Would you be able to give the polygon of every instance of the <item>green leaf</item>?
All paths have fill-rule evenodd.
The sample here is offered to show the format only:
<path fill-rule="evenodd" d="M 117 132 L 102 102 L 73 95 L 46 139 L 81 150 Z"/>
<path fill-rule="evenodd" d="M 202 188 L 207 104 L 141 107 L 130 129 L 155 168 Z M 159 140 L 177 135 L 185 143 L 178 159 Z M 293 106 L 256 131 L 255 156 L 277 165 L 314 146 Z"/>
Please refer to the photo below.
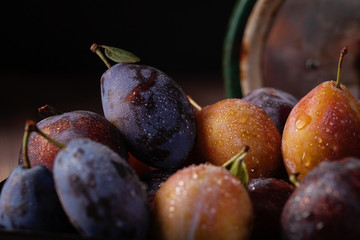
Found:
<path fill-rule="evenodd" d="M 109 46 L 101 45 L 105 50 L 105 55 L 110 59 L 115 62 L 120 63 L 135 63 L 140 61 L 140 57 L 139 59 L 137 56 L 130 52 L 119 48 Z"/>
<path fill-rule="evenodd" d="M 248 186 L 249 181 L 249 177 L 246 165 L 244 161 L 245 156 L 249 149 L 249 147 L 245 146 L 241 151 L 225 163 L 224 162 L 223 167 L 229 170 L 234 176 L 238 177 L 238 178 L 243 185 L 247 188 Z"/>
<path fill-rule="evenodd" d="M 295 187 L 299 187 L 300 185 L 300 184 L 297 178 L 299 174 L 300 173 L 294 173 L 296 174 L 292 174 L 289 176 L 289 180 Z"/>

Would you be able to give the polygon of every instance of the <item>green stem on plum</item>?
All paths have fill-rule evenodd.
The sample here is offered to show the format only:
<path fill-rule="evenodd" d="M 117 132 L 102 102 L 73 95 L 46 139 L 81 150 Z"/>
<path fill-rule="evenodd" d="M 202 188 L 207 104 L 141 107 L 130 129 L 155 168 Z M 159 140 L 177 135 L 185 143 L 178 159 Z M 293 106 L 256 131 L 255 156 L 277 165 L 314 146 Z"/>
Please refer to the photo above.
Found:
<path fill-rule="evenodd" d="M 295 187 L 299 187 L 300 184 L 297 178 L 298 174 L 292 174 L 289 176 L 289 180 Z"/>
<path fill-rule="evenodd" d="M 28 120 L 25 125 L 25 130 L 23 139 L 22 148 L 23 156 L 24 166 L 26 169 L 30 169 L 31 167 L 28 154 L 28 143 L 30 134 L 34 129 L 35 122 Z"/>
<path fill-rule="evenodd" d="M 199 111 L 203 108 L 198 104 L 188 95 L 187 97 L 189 101 L 194 108 Z"/>
<path fill-rule="evenodd" d="M 66 146 L 58 142 L 50 137 L 42 131 L 37 127 L 35 122 L 31 120 L 28 120 L 26 123 L 26 129 L 28 129 L 28 134 L 32 132 L 35 132 L 43 137 L 51 143 L 60 148 L 61 149 L 65 149 L 66 147 Z M 26 145 L 22 147 L 24 148 L 27 149 L 27 143 L 26 141 Z M 27 153 L 27 151 L 26 149 L 26 153 Z M 25 137 L 24 138 L 25 140 Z"/>
<path fill-rule="evenodd" d="M 247 188 L 248 187 L 249 179 L 248 171 L 245 163 L 244 160 L 245 157 L 250 148 L 248 147 L 250 146 L 245 146 L 239 153 L 234 156 L 229 160 L 222 165 L 222 166 L 230 171 L 234 176 L 238 177 L 238 178 L 243 185 Z"/>
<path fill-rule="evenodd" d="M 347 54 L 348 48 L 346 45 L 342 50 L 340 54 L 338 65 L 337 75 L 336 86 L 337 88 L 341 89 L 341 85 L 340 87 L 341 81 L 340 81 L 341 79 L 341 68 L 343 59 L 346 54 Z"/>
<path fill-rule="evenodd" d="M 95 43 L 93 43 L 90 48 L 91 51 L 97 54 L 100 58 L 105 64 L 108 67 L 106 68 L 111 68 L 111 65 L 104 54 L 101 51 L 99 47 L 100 46 Z"/>

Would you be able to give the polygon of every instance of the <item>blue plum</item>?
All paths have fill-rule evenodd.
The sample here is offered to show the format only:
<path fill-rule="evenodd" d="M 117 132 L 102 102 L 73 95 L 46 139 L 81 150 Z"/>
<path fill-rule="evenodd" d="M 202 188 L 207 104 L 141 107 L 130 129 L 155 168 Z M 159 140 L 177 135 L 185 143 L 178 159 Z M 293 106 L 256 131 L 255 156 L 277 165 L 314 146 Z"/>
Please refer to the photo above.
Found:
<path fill-rule="evenodd" d="M 196 135 L 196 118 L 192 107 L 185 93 L 175 81 L 163 72 L 155 68 L 143 65 L 123 63 L 118 63 L 107 70 L 101 77 L 101 88 L 102 104 L 105 117 L 117 127 L 124 137 L 130 153 L 139 160 L 153 167 L 165 169 L 178 168 L 185 160 L 193 147 Z"/>
<path fill-rule="evenodd" d="M 63 207 L 71 222 L 75 227 L 83 236 L 98 237 L 105 237 L 131 239 L 144 239 L 149 225 L 149 206 L 144 186 L 126 161 L 107 146 L 86 138 L 73 139 L 63 150 L 58 153 L 54 163 L 54 177 L 56 189 Z"/>
<path fill-rule="evenodd" d="M 42 165 L 38 165 L 28 169 L 23 166 L 16 166 L 4 184 L 0 198 L 0 228 L 7 230 L 27 230 L 43 232 L 73 232 L 75 231 L 68 219 L 61 205 L 56 192 L 53 179 L 53 174 L 49 169 Z"/>

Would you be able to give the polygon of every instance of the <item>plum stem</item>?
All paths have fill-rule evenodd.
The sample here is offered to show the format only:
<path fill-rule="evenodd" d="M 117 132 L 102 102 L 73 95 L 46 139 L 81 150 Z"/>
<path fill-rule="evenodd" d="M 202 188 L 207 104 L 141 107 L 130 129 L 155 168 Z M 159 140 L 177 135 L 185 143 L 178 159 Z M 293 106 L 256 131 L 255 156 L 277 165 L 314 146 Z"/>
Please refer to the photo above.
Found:
<path fill-rule="evenodd" d="M 348 48 L 346 45 L 342 50 L 340 54 L 338 65 L 337 75 L 336 86 L 337 88 L 341 89 L 341 85 L 340 87 L 341 81 L 340 81 L 341 79 L 341 68 L 344 56 L 347 54 Z"/>
<path fill-rule="evenodd" d="M 37 127 L 35 122 L 31 120 L 27 120 L 25 126 L 25 131 L 23 139 L 23 143 L 22 147 L 24 163 L 25 168 L 27 169 L 31 168 L 31 167 L 28 154 L 28 145 L 30 134 L 31 132 L 35 132 L 37 133 L 53 144 L 61 149 L 64 149 L 65 147 L 66 146 L 56 141 L 47 135 L 43 132 Z"/>
<path fill-rule="evenodd" d="M 98 55 L 103 62 L 104 62 L 108 69 L 111 68 L 111 65 L 104 54 L 101 51 L 99 47 L 100 46 L 95 43 L 93 43 L 90 48 L 90 50 Z"/>
<path fill-rule="evenodd" d="M 34 126 L 36 125 L 34 121 L 30 120 L 26 121 L 24 134 L 22 146 L 23 158 L 24 162 L 24 166 L 26 169 L 30 169 L 31 167 L 28 154 L 28 144 L 30 133 L 34 130 Z"/>
<path fill-rule="evenodd" d="M 51 106 L 48 104 L 47 104 L 43 106 L 38 108 L 38 112 L 42 117 L 45 112 L 47 115 L 53 116 L 62 114 L 62 112 L 58 111 L 59 110 L 52 106 Z"/>
<path fill-rule="evenodd" d="M 200 111 L 202 108 L 200 105 L 189 96 L 187 96 L 188 99 L 192 106 L 196 109 Z"/>
<path fill-rule="evenodd" d="M 249 181 L 249 177 L 246 165 L 244 161 L 244 159 L 246 155 L 250 148 L 249 146 L 244 146 L 240 152 L 234 156 L 229 160 L 222 165 L 222 166 L 230 171 L 234 176 L 238 177 L 238 178 L 243 185 L 247 188 L 248 186 Z"/>

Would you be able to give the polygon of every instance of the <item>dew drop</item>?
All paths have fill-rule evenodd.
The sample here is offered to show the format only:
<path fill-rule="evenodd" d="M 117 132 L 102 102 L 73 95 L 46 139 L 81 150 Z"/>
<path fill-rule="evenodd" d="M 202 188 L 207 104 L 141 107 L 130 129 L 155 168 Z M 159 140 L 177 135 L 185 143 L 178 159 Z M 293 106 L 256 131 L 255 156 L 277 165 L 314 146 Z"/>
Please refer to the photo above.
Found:
<path fill-rule="evenodd" d="M 181 191 L 181 188 L 180 187 L 176 187 L 175 190 L 176 195 L 180 195 Z"/>
<path fill-rule="evenodd" d="M 322 222 L 318 222 L 316 225 L 316 229 L 319 230 L 320 230 L 324 227 L 324 223 Z"/>
<path fill-rule="evenodd" d="M 248 121 L 249 117 L 247 115 L 243 115 L 241 116 L 240 116 L 238 120 L 239 120 L 240 123 L 246 123 Z"/>
<path fill-rule="evenodd" d="M 321 137 L 317 136 L 315 136 L 315 139 L 318 144 L 320 144 L 324 141 L 323 140 Z"/>
<path fill-rule="evenodd" d="M 302 114 L 304 115 L 300 115 L 297 119 L 295 123 L 295 127 L 299 130 L 303 129 L 306 126 L 310 123 L 312 119 L 311 116 L 310 116 L 306 114 Z"/>
<path fill-rule="evenodd" d="M 311 160 L 310 159 L 306 159 L 305 161 L 305 165 L 306 167 L 310 167 L 311 165 Z"/>
<path fill-rule="evenodd" d="M 310 211 L 305 211 L 302 215 L 303 218 L 306 219 L 307 219 L 312 215 Z"/>
<path fill-rule="evenodd" d="M 170 206 L 169 208 L 169 212 L 174 212 L 175 211 L 175 207 L 174 206 Z"/>

